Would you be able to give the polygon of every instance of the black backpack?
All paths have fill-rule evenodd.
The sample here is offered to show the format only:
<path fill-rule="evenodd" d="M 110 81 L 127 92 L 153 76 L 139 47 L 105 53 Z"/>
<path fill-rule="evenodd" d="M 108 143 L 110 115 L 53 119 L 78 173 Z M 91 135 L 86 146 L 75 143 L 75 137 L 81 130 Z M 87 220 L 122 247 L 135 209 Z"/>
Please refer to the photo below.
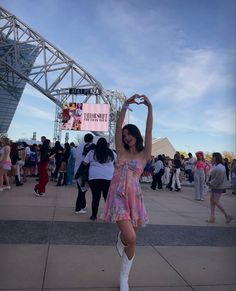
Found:
<path fill-rule="evenodd" d="M 87 180 L 88 181 L 89 168 L 89 164 L 86 165 L 82 162 L 79 167 L 75 175 L 75 179 L 78 179 L 80 176 L 82 179 L 82 185 L 80 186 L 84 186 L 84 184 Z M 89 151 L 95 148 L 95 144 L 86 144 L 84 147 L 82 155 L 85 156 L 86 156 Z"/>
<path fill-rule="evenodd" d="M 93 143 L 91 144 L 85 144 L 84 146 L 82 155 L 85 156 L 86 156 L 89 151 L 94 149 L 95 148 L 95 144 Z"/>

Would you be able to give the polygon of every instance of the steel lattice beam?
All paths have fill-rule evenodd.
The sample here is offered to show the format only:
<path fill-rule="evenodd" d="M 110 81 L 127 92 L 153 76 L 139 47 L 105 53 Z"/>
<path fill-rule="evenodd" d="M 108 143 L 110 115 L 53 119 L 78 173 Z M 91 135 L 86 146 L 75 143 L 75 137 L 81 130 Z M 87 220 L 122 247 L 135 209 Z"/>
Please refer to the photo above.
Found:
<path fill-rule="evenodd" d="M 110 129 L 109 134 L 111 141 L 114 135 L 114 121 L 120 106 L 124 101 L 125 97 L 117 91 L 104 90 L 100 82 L 96 80 L 93 76 L 63 52 L 57 48 L 16 17 L 0 6 L 0 69 L 4 69 L 9 72 L 13 72 L 20 80 L 24 80 L 43 94 L 57 105 L 54 133 L 54 138 L 60 137 L 60 121 L 58 117 L 63 104 L 75 96 L 69 94 L 69 88 L 75 88 L 88 89 L 92 92 L 99 92 L 99 94 L 93 93 L 87 96 L 83 96 L 84 100 L 79 102 L 87 102 L 94 94 L 96 98 L 96 103 L 109 103 L 111 107 Z M 13 96 L 15 93 L 14 86 L 7 86 L 7 74 L 1 74 L 2 83 Z M 28 56 L 26 61 L 24 55 Z"/>

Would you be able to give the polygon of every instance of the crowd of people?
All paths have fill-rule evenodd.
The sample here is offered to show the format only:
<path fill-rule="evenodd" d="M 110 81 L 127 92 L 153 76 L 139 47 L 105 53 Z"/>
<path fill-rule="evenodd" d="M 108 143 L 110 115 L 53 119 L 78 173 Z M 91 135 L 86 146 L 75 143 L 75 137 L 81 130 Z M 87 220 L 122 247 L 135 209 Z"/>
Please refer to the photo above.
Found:
<path fill-rule="evenodd" d="M 210 174 L 213 168 L 214 163 L 213 156 L 211 160 L 205 160 L 203 151 L 199 151 L 195 153 L 196 157 L 193 156 L 192 153 L 188 153 L 188 157 L 186 158 L 178 152 L 176 152 L 173 159 L 160 153 L 157 157 L 152 156 L 150 160 L 148 161 L 140 178 L 141 183 L 151 183 L 150 188 L 154 190 L 161 190 L 165 185 L 170 191 L 174 190 L 177 192 L 181 191 L 181 187 L 182 183 L 189 185 L 193 185 L 195 189 L 195 199 L 200 201 L 204 201 L 204 194 L 208 190 L 207 181 L 209 180 Z M 236 194 L 236 159 L 233 159 L 230 163 L 227 158 L 223 159 L 222 157 L 222 163 L 224 167 L 226 176 L 227 183 L 227 187 L 231 186 L 233 190 L 231 194 Z"/>
<path fill-rule="evenodd" d="M 106 200 L 111 180 L 113 176 L 117 159 L 117 155 L 116 150 L 111 150 L 105 138 L 100 138 L 96 144 L 93 141 L 94 136 L 89 133 L 84 135 L 84 141 L 77 146 L 73 143 L 66 143 L 62 146 L 57 140 L 52 148 L 50 141 L 44 136 L 41 137 L 41 144 L 37 144 L 29 145 L 25 142 L 12 142 L 6 137 L 2 137 L 0 141 L 0 191 L 11 189 L 10 179 L 13 179 L 15 186 L 23 186 L 29 177 L 35 177 L 38 183 L 34 186 L 35 196 L 45 196 L 46 186 L 49 180 L 55 182 L 55 186 L 66 186 L 76 182 L 78 193 L 75 204 L 75 214 L 82 214 L 87 213 L 86 204 L 86 192 L 90 188 L 92 193 L 91 220 L 96 220 L 101 196 Z M 165 187 L 171 191 L 175 190 L 177 192 L 181 191 L 182 185 L 192 184 L 194 188 L 194 198 L 198 201 L 203 201 L 206 193 L 210 190 L 209 183 L 209 179 L 214 167 L 214 156 L 210 161 L 205 159 L 203 151 L 197 151 L 194 156 L 190 152 L 186 158 L 177 151 L 172 159 L 162 154 L 152 156 L 146 163 L 140 177 L 139 182 L 144 183 L 150 183 L 151 190 L 160 190 Z M 232 194 L 236 194 L 236 159 L 229 162 L 227 158 L 221 158 L 221 163 L 224 167 L 226 178 L 226 188 L 231 186 L 232 190 Z M 87 164 L 87 176 L 83 177 L 85 170 Z M 212 214 L 209 222 L 214 221 L 214 215 Z M 78 177 L 75 178 L 76 172 Z"/>
<path fill-rule="evenodd" d="M 29 177 L 34 177 L 39 178 L 39 173 L 44 171 L 42 170 L 44 159 L 46 163 L 46 171 L 49 175 L 50 181 L 56 182 L 56 186 L 65 186 L 74 183 L 78 184 L 81 179 L 75 179 L 75 174 L 83 160 L 84 162 L 85 157 L 90 150 L 94 150 L 95 145 L 93 142 L 94 135 L 90 134 L 86 134 L 83 142 L 76 146 L 74 142 L 62 144 L 58 140 L 51 148 L 51 142 L 43 136 L 41 138 L 41 144 L 35 144 L 29 145 L 25 142 L 12 142 L 6 137 L 2 137 L 0 141 L 0 156 L 3 164 L 0 170 L 0 191 L 7 190 L 11 188 L 9 179 L 13 177 L 15 186 L 20 186 L 24 185 Z M 207 183 L 208 179 L 213 166 L 212 160 L 205 160 L 203 151 L 195 152 L 195 158 L 190 152 L 186 158 L 178 152 L 171 158 L 162 154 L 156 156 L 152 156 L 147 162 L 142 172 L 140 179 L 140 183 L 150 183 L 150 188 L 154 190 L 161 190 L 164 186 L 170 190 L 181 191 L 182 183 L 195 186 L 195 200 L 203 200 L 204 194 L 208 190 Z M 225 168 L 228 185 L 232 187 L 232 194 L 236 194 L 236 158 L 229 162 L 227 158 L 223 158 L 222 162 Z M 76 213 L 82 213 L 85 207 L 79 206 L 78 202 L 76 208 Z M 86 183 L 82 189 L 87 189 L 90 183 Z M 111 177 L 114 170 L 109 169 Z M 44 188 L 39 194 L 45 194 Z M 103 140 L 105 145 L 109 147 L 108 143 Z M 117 155 L 114 149 L 112 154 Z M 90 159 L 86 161 L 90 164 Z M 96 169 L 99 174 L 100 169 Z"/>
<path fill-rule="evenodd" d="M 236 194 L 236 162 L 235 158 L 230 164 L 220 153 L 213 153 L 211 162 L 206 160 L 202 151 L 195 152 L 195 157 L 189 152 L 187 159 L 177 151 L 172 159 L 162 154 L 151 157 L 152 139 L 152 125 L 153 121 L 152 106 L 148 98 L 144 95 L 135 94 L 125 102 L 119 114 L 116 127 L 115 140 L 115 150 L 111 149 L 105 137 L 100 137 L 97 142 L 93 143 L 93 135 L 89 133 L 85 134 L 84 141 L 76 147 L 74 143 L 65 143 L 63 147 L 58 140 L 51 148 L 51 141 L 44 136 L 41 137 L 41 144 L 29 145 L 25 142 L 19 143 L 12 142 L 6 137 L 2 137 L 0 141 L 0 191 L 11 190 L 10 179 L 14 178 L 14 186 L 23 186 L 27 181 L 28 177 L 35 177 L 37 181 L 33 191 L 37 197 L 45 196 L 48 179 L 58 187 L 71 185 L 75 180 L 78 192 L 75 204 L 75 214 L 87 214 L 86 192 L 90 189 L 92 194 L 91 213 L 90 219 L 93 221 L 97 220 L 100 200 L 102 196 L 105 203 L 100 218 L 107 222 L 116 222 L 118 229 L 116 248 L 121 258 L 120 281 L 120 291 L 129 291 L 128 280 L 129 274 L 135 255 L 137 230 L 139 226 L 145 226 L 149 220 L 145 207 L 140 182 L 150 183 L 151 190 L 161 190 L 164 186 L 170 191 L 181 192 L 183 180 L 194 185 L 195 200 L 203 202 L 206 189 L 211 189 L 210 200 L 210 216 L 207 222 L 215 223 L 215 208 L 218 207 L 225 217 L 226 223 L 230 223 L 234 218 L 227 213 L 220 203 L 221 194 L 225 192 L 230 180 L 233 190 L 232 194 Z M 136 125 L 128 124 L 122 127 L 127 109 L 129 109 L 130 104 L 145 105 L 147 109 L 146 129 L 144 139 Z"/>

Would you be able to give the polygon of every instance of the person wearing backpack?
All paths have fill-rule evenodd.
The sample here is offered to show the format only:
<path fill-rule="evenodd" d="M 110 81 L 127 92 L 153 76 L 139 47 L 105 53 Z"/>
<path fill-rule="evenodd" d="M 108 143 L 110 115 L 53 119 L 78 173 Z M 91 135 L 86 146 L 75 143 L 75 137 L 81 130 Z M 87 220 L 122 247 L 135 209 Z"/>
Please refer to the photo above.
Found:
<path fill-rule="evenodd" d="M 74 173 L 76 174 L 82 162 L 89 151 L 95 147 L 95 145 L 93 142 L 93 135 L 90 133 L 84 135 L 84 142 L 77 146 L 76 150 L 75 151 L 75 164 Z M 75 213 L 78 214 L 83 214 L 87 212 L 86 209 L 86 198 L 85 196 L 88 189 L 88 184 L 84 182 L 82 177 L 81 176 L 77 178 L 77 183 L 78 193 L 76 201 L 75 209 Z"/>

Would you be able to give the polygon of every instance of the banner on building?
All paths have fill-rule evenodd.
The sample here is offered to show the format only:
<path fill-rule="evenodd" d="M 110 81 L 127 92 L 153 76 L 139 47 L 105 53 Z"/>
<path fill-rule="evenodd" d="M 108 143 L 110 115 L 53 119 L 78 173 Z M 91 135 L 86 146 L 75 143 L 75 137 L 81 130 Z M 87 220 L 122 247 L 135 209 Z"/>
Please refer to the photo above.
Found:
<path fill-rule="evenodd" d="M 79 103 L 75 103 L 74 102 L 66 104 L 62 112 L 62 130 L 70 130 L 93 131 L 108 131 L 109 127 L 109 123 L 110 105 L 108 104 L 99 104 Z"/>

